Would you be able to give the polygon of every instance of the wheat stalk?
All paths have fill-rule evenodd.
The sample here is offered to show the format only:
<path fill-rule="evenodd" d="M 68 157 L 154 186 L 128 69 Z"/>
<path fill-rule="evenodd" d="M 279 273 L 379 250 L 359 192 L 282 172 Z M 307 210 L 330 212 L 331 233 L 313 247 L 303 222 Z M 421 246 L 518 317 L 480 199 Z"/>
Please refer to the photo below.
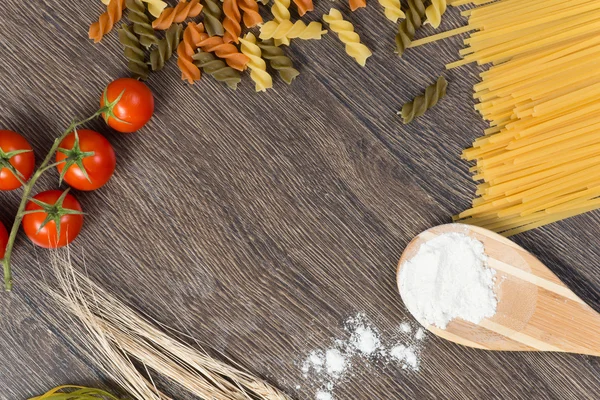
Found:
<path fill-rule="evenodd" d="M 68 255 L 64 257 L 55 257 L 53 261 L 54 270 L 62 293 L 52 292 L 53 297 L 80 319 L 89 336 L 88 340 L 89 354 L 111 378 L 136 399 L 147 400 L 167 399 L 134 368 L 127 356 L 133 357 L 152 370 L 168 378 L 199 398 L 209 400 L 292 400 L 287 395 L 268 383 L 251 375 L 247 372 L 215 359 L 203 352 L 170 336 L 101 287 L 93 282 L 85 275 L 75 269 Z M 111 363 L 107 363 L 107 358 L 116 354 L 119 356 Z"/>

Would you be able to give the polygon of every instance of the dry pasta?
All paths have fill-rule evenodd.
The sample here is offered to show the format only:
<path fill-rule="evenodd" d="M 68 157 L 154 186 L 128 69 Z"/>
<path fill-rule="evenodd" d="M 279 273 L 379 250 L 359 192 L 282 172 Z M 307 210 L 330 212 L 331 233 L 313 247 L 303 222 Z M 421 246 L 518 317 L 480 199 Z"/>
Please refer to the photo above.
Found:
<path fill-rule="evenodd" d="M 141 0 L 148 4 L 148 9 L 151 15 L 155 17 L 159 17 L 163 11 L 167 6 L 167 3 L 163 1 L 159 0 Z"/>
<path fill-rule="evenodd" d="M 447 0 L 432 0 L 431 4 L 426 8 L 425 13 L 428 21 L 434 28 L 438 28 L 441 23 L 442 15 L 446 12 L 447 6 Z"/>
<path fill-rule="evenodd" d="M 424 94 L 416 97 L 414 100 L 404 105 L 399 113 L 402 117 L 405 124 L 411 123 L 414 119 L 424 115 L 426 111 L 435 106 L 446 94 L 447 86 L 447 82 L 442 75 L 435 83 L 427 87 Z"/>
<path fill-rule="evenodd" d="M 258 3 L 254 0 L 238 0 L 238 4 L 239 8 L 243 11 L 243 22 L 246 27 L 253 27 L 263 22 L 262 18 L 258 11 Z"/>
<path fill-rule="evenodd" d="M 144 50 L 137 35 L 136 35 L 132 25 L 124 25 L 118 30 L 119 40 L 124 47 L 124 54 L 128 61 L 128 68 L 136 78 L 139 78 L 144 80 L 148 78 L 149 73 L 149 69 L 145 59 L 145 55 Z"/>
<path fill-rule="evenodd" d="M 224 36 L 224 29 L 222 23 L 222 12 L 219 0 L 203 0 L 204 6 L 202 11 L 204 16 L 204 21 L 206 32 L 211 36 Z"/>
<path fill-rule="evenodd" d="M 274 21 L 279 22 L 286 20 L 291 20 L 291 15 L 289 9 L 291 2 L 290 0 L 274 0 L 273 4 L 271 8 L 271 12 L 273 16 Z M 275 45 L 289 45 L 290 41 L 287 37 L 282 39 L 277 39 L 274 41 Z"/>
<path fill-rule="evenodd" d="M 396 52 L 400 57 L 410 45 L 417 31 L 422 25 L 426 9 L 422 0 L 408 0 L 409 7 L 406 14 L 406 17 L 398 27 L 398 32 L 396 36 Z"/>
<path fill-rule="evenodd" d="M 189 18 L 193 18 L 199 15 L 203 7 L 198 0 L 190 0 L 188 1 L 182 0 L 174 7 L 165 8 L 157 19 L 153 21 L 152 25 L 154 29 L 165 30 L 169 28 L 174 23 L 180 23 Z"/>
<path fill-rule="evenodd" d="M 200 68 L 218 81 L 225 83 L 230 88 L 234 90 L 236 89 L 238 84 L 241 80 L 240 73 L 232 68 L 227 66 L 225 62 L 215 56 L 211 53 L 198 49 L 195 55 L 192 57 L 196 66 Z"/>
<path fill-rule="evenodd" d="M 93 40 L 96 44 L 101 41 L 104 35 L 111 31 L 116 23 L 121 20 L 123 11 L 125 7 L 125 0 L 110 0 L 104 13 L 100 16 L 98 20 L 91 25 L 89 29 L 89 38 Z"/>
<path fill-rule="evenodd" d="M 340 40 L 344 43 L 347 54 L 354 58 L 359 65 L 365 66 L 367 58 L 373 54 L 371 52 L 366 46 L 360 42 L 360 37 L 354 30 L 353 25 L 349 22 L 344 20 L 340 11 L 332 7 L 328 15 L 323 15 L 323 20 L 328 23 L 331 29 L 339 35 Z"/>
<path fill-rule="evenodd" d="M 285 20 L 280 22 L 272 21 L 266 22 L 261 28 L 259 37 L 263 40 L 273 38 L 277 40 L 286 39 L 293 39 L 297 38 L 305 40 L 316 39 L 316 40 L 321 39 L 322 35 L 327 33 L 327 31 L 322 29 L 322 24 L 314 21 L 306 25 L 303 21 L 299 20 L 293 23 L 289 20 Z"/>
<path fill-rule="evenodd" d="M 384 8 L 384 14 L 389 20 L 393 22 L 397 22 L 399 18 L 404 18 L 405 14 L 402 10 L 400 0 L 379 0 L 380 5 Z"/>
<path fill-rule="evenodd" d="M 166 32 L 164 38 L 160 40 L 155 48 L 150 52 L 150 64 L 153 71 L 158 71 L 162 69 L 167 61 L 171 58 L 181 39 L 183 28 L 181 24 L 173 24 Z"/>
<path fill-rule="evenodd" d="M 222 23 L 225 31 L 223 38 L 225 43 L 233 42 L 238 43 L 238 39 L 241 34 L 241 25 L 240 23 L 242 18 L 238 3 L 238 0 L 223 0 L 223 7 L 224 19 Z"/>
<path fill-rule="evenodd" d="M 201 41 L 204 30 L 202 24 L 188 23 L 183 33 L 183 39 L 179 45 L 177 50 L 178 56 L 177 62 L 182 74 L 182 80 L 187 80 L 190 85 L 201 78 L 201 73 L 198 67 L 194 63 L 192 58 L 195 52 L 198 47 L 197 43 Z"/>
<path fill-rule="evenodd" d="M 359 8 L 365 8 L 366 6 L 366 0 L 349 0 L 349 6 L 352 11 L 355 11 Z"/>
<path fill-rule="evenodd" d="M 298 12 L 300 16 L 304 16 L 307 12 L 315 10 L 314 9 L 313 0 L 293 0 L 296 5 L 298 9 Z"/>
<path fill-rule="evenodd" d="M 600 1 L 568 0 L 525 1 L 501 0 L 493 2 L 472 2 L 477 6 L 463 13 L 469 18 L 467 27 L 454 30 L 414 43 L 418 45 L 466 32 L 472 32 L 464 41 L 466 47 L 460 52 L 462 59 L 447 65 L 450 69 L 469 63 L 490 64 L 489 68 L 480 74 L 482 80 L 474 86 L 474 97 L 479 101 L 476 108 L 490 125 L 483 136 L 475 140 L 472 147 L 463 151 L 462 158 L 475 163 L 471 170 L 474 180 L 479 182 L 472 207 L 455 216 L 455 220 L 484 227 L 509 236 L 600 208 L 600 135 L 597 131 L 600 127 L 600 70 L 596 65 L 600 52 Z M 469 2 L 460 0 L 451 4 L 461 5 Z"/>
<path fill-rule="evenodd" d="M 292 62 L 289 57 L 286 57 L 281 47 L 276 46 L 273 39 L 269 39 L 264 41 L 261 40 L 257 43 L 262 52 L 262 57 L 267 60 L 268 60 L 271 67 L 279 72 L 280 76 L 287 84 L 291 84 L 294 79 L 299 75 L 299 71 L 294 68 Z"/>
<path fill-rule="evenodd" d="M 241 52 L 249 58 L 248 66 L 251 71 L 250 77 L 255 83 L 255 88 L 256 92 L 266 91 L 268 89 L 273 87 L 272 78 L 266 70 L 266 62 L 261 58 L 262 53 L 260 48 L 256 43 L 256 37 L 251 33 L 247 33 L 244 38 L 240 38 L 241 48 Z"/>
<path fill-rule="evenodd" d="M 224 59 L 229 66 L 239 71 L 244 71 L 247 67 L 249 60 L 248 56 L 239 52 L 238 48 L 231 43 L 225 43 L 222 37 L 217 36 L 209 37 L 206 35 L 196 42 L 197 46 L 201 48 L 203 51 L 213 53 L 218 57 Z"/>
<path fill-rule="evenodd" d="M 149 19 L 146 13 L 146 7 L 141 0 L 126 0 L 126 7 L 129 11 L 128 18 L 133 24 L 134 33 L 139 36 L 141 45 L 147 48 L 158 43 L 158 39 L 155 34 Z"/>

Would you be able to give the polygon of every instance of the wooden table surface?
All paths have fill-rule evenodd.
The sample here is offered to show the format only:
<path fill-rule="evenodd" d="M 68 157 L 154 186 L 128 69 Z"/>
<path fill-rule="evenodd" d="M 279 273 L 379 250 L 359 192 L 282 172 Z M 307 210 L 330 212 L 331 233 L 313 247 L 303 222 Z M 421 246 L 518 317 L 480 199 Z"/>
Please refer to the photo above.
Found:
<path fill-rule="evenodd" d="M 274 89 L 257 95 L 248 76 L 235 93 L 207 77 L 193 87 L 183 83 L 174 61 L 147 81 L 156 97 L 156 115 L 145 129 L 129 136 L 110 131 L 101 120 L 88 125 L 109 137 L 119 157 L 116 174 L 107 186 L 93 193 L 76 193 L 87 213 L 84 231 L 70 249 L 77 265 L 120 297 L 163 322 L 194 335 L 214 354 L 225 354 L 300 399 L 313 399 L 315 390 L 301 378 L 300 364 L 311 349 L 326 347 L 344 334 L 343 320 L 362 311 L 385 333 L 393 332 L 401 321 L 410 318 L 395 289 L 395 266 L 407 242 L 420 231 L 445 222 L 468 205 L 475 188 L 459 155 L 482 131 L 484 124 L 474 110 L 470 87 L 477 82 L 477 66 L 445 71 L 444 64 L 457 58 L 460 37 L 409 51 L 401 60 L 392 54 L 395 25 L 386 20 L 378 3 L 371 0 L 368 8 L 350 14 L 345 4 L 320 0 L 307 20 L 317 20 L 333 3 L 341 8 L 374 53 L 363 69 L 347 56 L 337 36 L 329 33 L 320 41 L 296 41 L 286 50 L 302 73 L 290 88 L 276 78 Z M 99 0 L 70 2 L 52 0 L 29 3 L 5 0 L 0 3 L 0 127 L 19 131 L 31 141 L 39 160 L 71 119 L 94 113 L 101 92 L 109 81 L 128 74 L 115 32 L 96 46 L 87 39 L 88 26 L 104 8 Z M 335 390 L 335 399 L 597 399 L 600 382 L 600 361 L 580 355 L 490 353 L 469 349 L 428 336 L 423 347 L 420 372 L 407 372 L 395 365 L 358 366 L 353 376 Z M 50 280 L 49 251 L 34 248 L 20 233 L 14 256 L 15 291 L 0 295 L 0 399 L 25 399 L 62 383 L 101 385 L 116 389 L 67 342 L 63 329 L 50 325 L 45 315 L 57 311 L 35 284 Z M 589 304 L 600 310 L 600 214 L 592 213 L 518 236 L 514 240 L 537 255 Z M 429 115 L 404 127 L 395 112 L 443 72 L 450 83 L 448 96 Z M 0 220 L 10 227 L 21 193 L 1 193 Z M 465 23 L 456 9 L 449 9 L 442 31 Z M 56 187 L 58 177 L 50 173 L 36 191 Z M 429 26 L 419 36 L 434 32 Z"/>

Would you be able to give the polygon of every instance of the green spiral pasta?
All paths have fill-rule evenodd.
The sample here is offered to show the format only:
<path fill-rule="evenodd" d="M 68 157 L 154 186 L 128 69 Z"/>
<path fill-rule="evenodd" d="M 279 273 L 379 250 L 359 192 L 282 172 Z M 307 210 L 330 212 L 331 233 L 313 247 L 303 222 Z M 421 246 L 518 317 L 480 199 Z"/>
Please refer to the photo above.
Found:
<path fill-rule="evenodd" d="M 417 29 L 418 29 L 422 26 L 426 13 L 426 9 L 423 0 L 408 0 L 409 7 L 406 13 L 406 18 L 401 23 L 398 28 L 398 32 L 396 36 L 396 52 L 400 57 L 413 40 Z"/>
<path fill-rule="evenodd" d="M 164 38 L 159 41 L 157 45 L 150 54 L 150 64 L 153 71 L 158 71 L 162 69 L 167 61 L 170 59 L 180 42 L 183 28 L 181 24 L 172 24 L 167 30 Z"/>
<path fill-rule="evenodd" d="M 205 28 L 207 32 L 210 36 L 224 36 L 224 29 L 221 21 L 223 20 L 223 15 L 221 7 L 219 0 L 203 0 L 202 3 L 204 6 L 202 11 L 204 18 L 204 22 Z"/>
<path fill-rule="evenodd" d="M 133 24 L 133 30 L 139 37 L 140 44 L 148 49 L 152 45 L 159 43 L 146 12 L 146 7 L 141 0 L 126 0 L 126 7 L 129 11 L 128 18 Z"/>
<path fill-rule="evenodd" d="M 448 83 L 444 77 L 440 76 L 436 82 L 426 88 L 425 94 L 417 97 L 411 102 L 404 104 L 401 111 L 398 113 L 402 116 L 404 124 L 408 124 L 416 118 L 421 116 L 429 109 L 435 106 L 439 101 L 439 100 L 445 96 Z"/>
<path fill-rule="evenodd" d="M 202 68 L 204 72 L 212 76 L 217 80 L 226 84 L 230 88 L 234 90 L 237 88 L 237 84 L 242 80 L 239 72 L 230 67 L 223 61 L 210 52 L 206 52 L 198 49 L 196 54 L 193 55 L 194 64 L 199 68 Z"/>
<path fill-rule="evenodd" d="M 294 68 L 292 62 L 289 57 L 285 56 L 283 50 L 279 47 L 275 46 L 273 38 L 266 40 L 259 40 L 257 44 L 261 50 L 263 58 L 269 61 L 270 66 L 274 69 L 278 71 L 281 77 L 287 84 L 291 84 L 294 79 L 299 75 L 299 71 Z"/>
<path fill-rule="evenodd" d="M 136 78 L 139 78 L 144 80 L 148 78 L 149 73 L 149 69 L 145 59 L 145 54 L 138 37 L 135 33 L 132 25 L 123 25 L 118 32 L 120 41 L 124 47 L 124 54 L 128 61 L 128 68 Z"/>

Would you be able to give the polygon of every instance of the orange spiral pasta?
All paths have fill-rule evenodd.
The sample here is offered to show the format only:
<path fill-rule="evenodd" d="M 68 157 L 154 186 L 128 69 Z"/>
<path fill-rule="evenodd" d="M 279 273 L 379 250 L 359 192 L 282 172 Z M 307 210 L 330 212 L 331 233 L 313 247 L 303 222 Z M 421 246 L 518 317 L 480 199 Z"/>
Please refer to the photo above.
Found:
<path fill-rule="evenodd" d="M 230 67 L 243 72 L 246 68 L 249 61 L 249 57 L 241 53 L 240 53 L 237 47 L 231 43 L 224 43 L 223 37 L 215 36 L 209 37 L 206 34 L 200 41 L 196 42 L 196 45 L 206 52 L 215 53 L 216 56 L 225 60 L 225 61 Z"/>
<path fill-rule="evenodd" d="M 99 17 L 98 21 L 90 25 L 89 32 L 89 38 L 94 40 L 95 44 L 101 41 L 104 35 L 111 31 L 116 23 L 122 18 L 123 11 L 125 7 L 125 0 L 112 0 L 108 3 L 107 10 Z"/>
<path fill-rule="evenodd" d="M 238 7 L 244 12 L 243 19 L 244 25 L 249 28 L 257 25 L 263 22 L 262 18 L 258 11 L 258 3 L 254 0 L 238 0 Z"/>
<path fill-rule="evenodd" d="M 241 19 L 241 15 L 238 4 L 238 0 L 223 0 L 223 7 L 224 19 L 222 24 L 225 31 L 223 38 L 224 42 L 227 43 L 233 42 L 238 43 L 238 39 L 241 34 L 241 27 L 240 23 Z"/>
<path fill-rule="evenodd" d="M 195 17 L 199 15 L 203 7 L 198 0 L 189 0 L 191 1 L 182 0 L 174 7 L 165 8 L 157 19 L 153 21 L 152 25 L 154 29 L 162 30 L 166 30 L 174 23 L 181 23 L 186 19 Z"/>
<path fill-rule="evenodd" d="M 296 5 L 298 9 L 299 16 L 303 16 L 306 12 L 313 11 L 314 9 L 313 1 L 311 0 L 293 0 Z"/>
<path fill-rule="evenodd" d="M 204 29 L 202 24 L 197 24 L 192 22 L 188 24 L 183 33 L 183 40 L 178 46 L 177 50 L 178 56 L 178 61 L 177 59 L 178 66 L 182 73 L 182 79 L 187 81 L 192 84 L 201 77 L 201 73 L 198 67 L 194 63 L 192 57 L 198 47 L 197 43 L 201 41 L 203 37 Z"/>
<path fill-rule="evenodd" d="M 366 0 L 349 0 L 349 6 L 352 11 L 354 11 L 359 8 L 363 8 L 366 7 Z"/>

